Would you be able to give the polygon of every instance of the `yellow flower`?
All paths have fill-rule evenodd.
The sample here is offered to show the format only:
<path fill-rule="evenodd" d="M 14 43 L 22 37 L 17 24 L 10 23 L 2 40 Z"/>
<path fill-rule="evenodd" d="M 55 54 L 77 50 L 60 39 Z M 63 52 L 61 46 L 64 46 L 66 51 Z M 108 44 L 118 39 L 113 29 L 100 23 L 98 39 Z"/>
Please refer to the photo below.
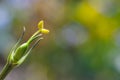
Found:
<path fill-rule="evenodd" d="M 50 30 L 44 29 L 44 21 L 42 19 L 38 24 L 39 31 L 44 34 L 48 34 L 50 32 L 48 31 Z"/>

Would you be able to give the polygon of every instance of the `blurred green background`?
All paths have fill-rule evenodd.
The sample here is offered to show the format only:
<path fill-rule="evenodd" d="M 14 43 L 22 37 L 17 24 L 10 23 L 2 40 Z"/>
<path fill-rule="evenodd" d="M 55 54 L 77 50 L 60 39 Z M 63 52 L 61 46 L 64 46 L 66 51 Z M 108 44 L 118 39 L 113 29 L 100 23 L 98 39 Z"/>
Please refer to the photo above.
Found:
<path fill-rule="evenodd" d="M 44 40 L 41 41 L 37 47 L 33 49 L 33 50 L 24 63 L 19 67 L 15 69 L 7 76 L 6 80 L 120 80 L 120 0 L 0 0 L 0 71 L 6 62 L 6 59 L 11 48 L 17 41 L 21 33 L 24 25 L 26 28 L 26 32 L 23 41 L 24 42 L 35 32 L 37 31 L 37 23 L 41 20 L 45 20 L 45 28 L 50 30 L 50 34 L 44 36 Z"/>

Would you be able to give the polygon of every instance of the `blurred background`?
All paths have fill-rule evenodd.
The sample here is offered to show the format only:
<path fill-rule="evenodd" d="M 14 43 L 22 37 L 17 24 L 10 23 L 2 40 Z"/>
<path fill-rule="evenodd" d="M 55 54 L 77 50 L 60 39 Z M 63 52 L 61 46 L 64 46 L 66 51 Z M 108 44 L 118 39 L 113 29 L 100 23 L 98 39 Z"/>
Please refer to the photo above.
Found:
<path fill-rule="evenodd" d="M 26 61 L 19 67 L 15 69 L 9 74 L 5 80 L 120 80 L 120 0 L 0 0 L 0 71 L 6 63 L 6 59 L 11 48 L 16 43 L 22 32 L 24 25 L 26 28 L 26 32 L 24 38 L 22 42 L 27 41 L 32 34 L 37 31 L 37 23 L 41 20 L 45 20 L 45 28 L 50 30 L 50 34 L 44 35 L 44 39 L 36 46 L 28 57 Z"/>

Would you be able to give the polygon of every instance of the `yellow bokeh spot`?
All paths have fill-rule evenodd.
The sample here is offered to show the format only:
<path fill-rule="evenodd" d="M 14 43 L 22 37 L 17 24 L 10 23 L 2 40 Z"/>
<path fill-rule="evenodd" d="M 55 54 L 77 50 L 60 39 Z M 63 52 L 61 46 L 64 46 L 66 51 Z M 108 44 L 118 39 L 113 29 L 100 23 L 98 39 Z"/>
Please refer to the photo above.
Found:
<path fill-rule="evenodd" d="M 99 15 L 98 11 L 92 7 L 89 3 L 85 2 L 84 2 L 80 4 L 79 4 L 76 9 L 76 16 L 77 20 L 82 21 L 80 22 L 84 23 L 88 25 L 90 25 L 94 24 L 96 19 Z"/>
<path fill-rule="evenodd" d="M 96 9 L 91 4 L 87 2 L 83 2 L 79 4 L 78 5 L 76 8 L 75 17 L 80 23 L 84 24 L 85 27 L 87 27 L 92 35 L 93 36 L 97 37 L 101 39 L 108 40 L 111 38 L 112 38 L 112 36 L 118 25 L 114 19 L 112 18 L 110 18 L 106 16 L 100 12 Z"/>

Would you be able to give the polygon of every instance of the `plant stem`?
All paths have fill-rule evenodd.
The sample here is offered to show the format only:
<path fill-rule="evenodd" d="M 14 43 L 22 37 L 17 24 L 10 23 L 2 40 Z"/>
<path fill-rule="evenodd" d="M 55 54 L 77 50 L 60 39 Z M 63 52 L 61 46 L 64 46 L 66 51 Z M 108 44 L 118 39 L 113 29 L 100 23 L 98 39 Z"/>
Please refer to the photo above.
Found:
<path fill-rule="evenodd" d="M 8 63 L 7 62 L 0 74 L 0 80 L 4 80 L 5 78 L 14 67 L 12 64 Z"/>

